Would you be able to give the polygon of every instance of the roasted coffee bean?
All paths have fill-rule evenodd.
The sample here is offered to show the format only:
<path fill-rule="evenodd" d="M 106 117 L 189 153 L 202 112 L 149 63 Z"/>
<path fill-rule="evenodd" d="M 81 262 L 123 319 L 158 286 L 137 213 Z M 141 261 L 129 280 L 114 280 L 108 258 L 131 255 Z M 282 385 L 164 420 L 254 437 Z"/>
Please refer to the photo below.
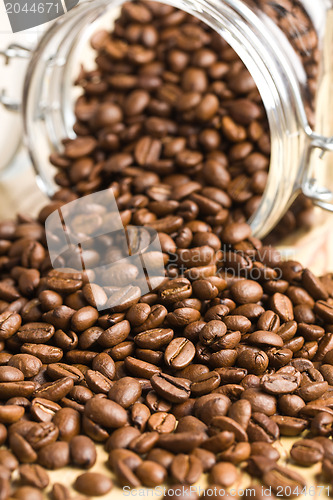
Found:
<path fill-rule="evenodd" d="M 155 349 L 159 349 L 166 344 L 169 344 L 173 337 L 174 333 L 172 329 L 163 329 L 161 328 L 159 329 L 148 330 L 139 334 L 135 336 L 134 340 L 137 345 L 142 348 Z"/>
<path fill-rule="evenodd" d="M 211 392 L 219 386 L 220 382 L 220 377 L 218 373 L 214 371 L 203 374 L 199 378 L 192 382 L 190 387 L 191 389 L 191 393 L 196 396 L 201 396 Z"/>
<path fill-rule="evenodd" d="M 167 400 L 173 403 L 179 403 L 188 399 L 190 395 L 190 382 L 186 379 L 182 379 L 170 376 L 162 373 L 159 373 L 152 376 L 151 381 L 152 386 L 155 391 L 161 396 Z"/>
<path fill-rule="evenodd" d="M 35 420 L 42 422 L 51 422 L 55 414 L 61 409 L 60 405 L 50 400 L 43 398 L 33 398 L 30 408 L 30 413 Z"/>
<path fill-rule="evenodd" d="M 23 486 L 16 489 L 17 490 L 13 493 L 13 497 L 17 500 L 31 500 L 35 499 L 38 500 L 42 500 L 43 498 L 42 492 L 38 489 L 30 486 Z"/>
<path fill-rule="evenodd" d="M 124 408 L 123 408 L 117 403 L 103 398 L 95 397 L 88 400 L 85 406 L 84 414 L 96 424 L 106 428 L 117 428 L 126 425 L 128 420 L 127 413 Z"/>
<path fill-rule="evenodd" d="M 20 315 L 12 312 L 4 312 L 0 314 L 0 340 L 5 340 L 13 336 L 19 329 L 21 325 L 22 320 Z"/>
<path fill-rule="evenodd" d="M 275 415 L 271 419 L 278 425 L 281 435 L 288 436 L 297 436 L 301 434 L 307 427 L 308 423 L 305 419 L 287 416 Z"/>
<path fill-rule="evenodd" d="M 255 456 L 259 455 L 269 460 L 278 461 L 280 457 L 280 454 L 273 446 L 266 442 L 260 441 L 255 442 L 251 443 L 251 455 Z"/>
<path fill-rule="evenodd" d="M 58 469 L 64 467 L 69 464 L 70 460 L 69 446 L 67 442 L 59 441 L 60 442 L 55 442 L 42 447 L 38 454 L 38 463 L 42 466 L 48 469 Z"/>
<path fill-rule="evenodd" d="M 100 473 L 94 472 L 87 472 L 78 476 L 74 484 L 74 488 L 81 493 L 88 495 L 95 496 L 99 496 L 104 495 L 112 490 L 113 484 L 111 479 Z"/>
<path fill-rule="evenodd" d="M 232 404 L 228 412 L 228 416 L 237 423 L 242 426 L 242 428 L 246 430 L 250 419 L 252 410 L 251 406 L 251 402 L 246 399 L 241 399 Z"/>
<path fill-rule="evenodd" d="M 54 424 L 58 427 L 59 431 L 59 439 L 65 441 L 69 442 L 72 438 L 80 433 L 80 416 L 79 412 L 71 408 L 61 408 L 55 415 L 52 420 Z"/>
<path fill-rule="evenodd" d="M 242 368 L 245 368 L 248 372 L 256 375 L 260 375 L 264 373 L 268 366 L 269 362 L 268 358 L 265 352 L 256 348 L 248 347 L 241 351 L 237 358 L 237 365 Z"/>
<path fill-rule="evenodd" d="M 164 482 L 167 475 L 166 469 L 161 465 L 152 461 L 147 460 L 142 462 L 136 470 L 136 474 L 139 479 L 144 486 L 151 487 L 156 487 Z"/>
<path fill-rule="evenodd" d="M 9 435 L 9 444 L 12 451 L 17 456 L 21 463 L 34 463 L 37 459 L 37 454 L 27 440 L 19 434 L 14 432 Z"/>
<path fill-rule="evenodd" d="M 28 428 L 25 437 L 26 439 L 36 451 L 56 441 L 57 437 L 58 439 L 59 432 L 58 428 L 51 422 L 41 422 L 43 423 L 36 424 Z"/>
<path fill-rule="evenodd" d="M 313 465 L 322 459 L 324 454 L 324 450 L 320 443 L 313 440 L 305 439 L 297 441 L 291 448 L 290 454 L 293 460 L 298 464 L 304 466 L 309 466 Z"/>
<path fill-rule="evenodd" d="M 216 454 L 225 450 L 229 448 L 233 444 L 235 437 L 233 432 L 226 431 L 222 431 L 209 438 L 203 442 L 201 446 L 205 449 L 212 452 Z"/>
<path fill-rule="evenodd" d="M 109 399 L 114 401 L 124 408 L 128 408 L 133 404 L 140 398 L 141 394 L 141 386 L 139 382 L 135 379 L 130 377 L 124 377 L 113 384 L 109 391 L 108 395 Z"/>
<path fill-rule="evenodd" d="M 206 434 L 202 433 L 194 435 L 190 432 L 178 432 L 180 433 L 163 434 L 159 435 L 158 442 L 157 441 L 158 447 L 171 451 L 178 453 L 189 453 L 196 448 L 200 446 L 204 443 L 206 439 Z"/>
<path fill-rule="evenodd" d="M 71 463 L 76 466 L 84 468 L 91 468 L 95 464 L 97 456 L 95 446 L 93 442 L 89 437 L 81 435 L 75 435 L 71 440 L 69 444 L 70 448 Z"/>
<path fill-rule="evenodd" d="M 331 433 L 333 425 L 333 415 L 330 414 L 324 411 L 325 412 L 320 412 L 315 415 L 311 422 L 311 432 L 315 435 L 323 436 L 327 436 Z"/>
<path fill-rule="evenodd" d="M 149 417 L 147 424 L 148 428 L 152 431 L 156 431 L 161 434 L 173 432 L 176 427 L 176 420 L 174 416 L 165 412 L 157 412 Z"/>
<path fill-rule="evenodd" d="M 258 388 L 248 388 L 241 394 L 241 398 L 249 401 L 251 405 L 252 412 L 260 412 L 270 416 L 276 413 L 277 404 L 276 399 L 273 394 L 267 394 Z"/>
<path fill-rule="evenodd" d="M 177 427 L 176 432 L 183 432 L 187 431 L 188 432 L 192 431 L 196 433 L 197 432 L 206 432 L 208 429 L 207 425 L 197 418 L 191 415 L 186 415 L 188 416 L 184 416 L 179 419 Z"/>
<path fill-rule="evenodd" d="M 220 485 L 224 487 L 230 487 L 236 482 L 238 475 L 236 467 L 230 463 L 222 462 L 213 466 L 213 467 L 210 473 L 210 480 L 212 484 L 216 484 Z"/>
<path fill-rule="evenodd" d="M 190 364 L 193 359 L 195 355 L 195 348 L 192 342 L 185 338 L 180 337 L 171 341 L 165 350 L 164 359 L 167 365 L 174 369 L 180 369 L 184 368 Z"/>
<path fill-rule="evenodd" d="M 301 382 L 301 376 L 299 372 L 292 373 L 284 372 L 280 370 L 276 373 L 271 375 L 264 375 L 261 380 L 261 385 L 264 391 L 270 394 L 277 395 L 289 394 L 295 391 L 299 386 Z"/>
<path fill-rule="evenodd" d="M 190 455 L 183 454 L 179 454 L 174 457 L 170 467 L 170 471 L 173 481 L 177 483 L 184 484 L 194 484 L 200 477 L 203 471 L 202 464 L 200 460 L 192 454 Z"/>
<path fill-rule="evenodd" d="M 43 489 L 47 487 L 49 483 L 49 478 L 47 472 L 42 467 L 37 464 L 26 464 L 19 467 L 20 480 L 23 484 L 41 489 Z"/>
<path fill-rule="evenodd" d="M 264 441 L 270 443 L 274 442 L 279 436 L 279 428 L 275 422 L 270 418 L 266 415 L 262 413 L 256 413 L 255 411 L 252 415 L 248 425 L 247 431 L 248 437 L 251 442 L 256 441 Z"/>
<path fill-rule="evenodd" d="M 254 303 L 262 299 L 263 292 L 262 287 L 257 283 L 253 281 L 249 280 L 240 280 L 233 284 L 230 289 L 233 299 L 239 304 Z"/>
<path fill-rule="evenodd" d="M 284 414 L 289 416 L 296 417 L 301 409 L 305 406 L 305 403 L 302 398 L 294 394 L 291 395 L 288 394 L 281 396 L 278 401 L 278 406 L 280 411 Z"/>
<path fill-rule="evenodd" d="M 283 491 L 285 496 L 293 497 L 299 495 L 299 491 L 306 487 L 306 482 L 300 474 L 293 470 L 277 465 L 274 468 L 264 474 L 262 478 L 263 483 L 268 487 L 271 488 L 274 494 L 278 494 L 279 491 Z"/>

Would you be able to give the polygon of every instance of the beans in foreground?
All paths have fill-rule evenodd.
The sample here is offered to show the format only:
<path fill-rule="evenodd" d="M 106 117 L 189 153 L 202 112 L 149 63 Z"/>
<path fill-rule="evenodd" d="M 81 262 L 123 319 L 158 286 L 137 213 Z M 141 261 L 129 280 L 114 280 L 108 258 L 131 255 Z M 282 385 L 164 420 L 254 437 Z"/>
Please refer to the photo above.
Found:
<path fill-rule="evenodd" d="M 50 483 L 47 471 L 69 466 L 80 468 L 74 487 L 80 492 L 95 496 L 112 492 L 113 480 L 94 471 L 97 443 L 102 443 L 109 454 L 108 465 L 118 486 L 153 487 L 168 483 L 165 498 L 181 498 L 174 490 L 184 488 L 183 498 L 199 498 L 194 490 L 186 497 L 186 490 L 205 473 L 217 499 L 220 490 L 236 487 L 245 467 L 253 481 L 245 496 L 264 498 L 275 496 L 295 497 L 305 491 L 307 479 L 288 466 L 273 445 L 282 436 L 300 437 L 291 448 L 290 462 L 304 467 L 322 463 L 322 481 L 332 485 L 333 457 L 332 431 L 333 343 L 333 282 L 331 274 L 318 278 L 296 261 L 282 261 L 278 251 L 253 237 L 246 222 L 248 202 L 263 192 L 269 159 L 268 134 L 260 99 L 247 72 L 232 50 L 203 25 L 186 14 L 161 4 L 139 2 L 125 5 L 112 33 L 101 32 L 92 39 L 98 69 L 91 73 L 83 72 L 79 79 L 85 94 L 77 101 L 75 131 L 79 138 L 64 141 L 65 155 L 53 155 L 51 161 L 61 169 L 56 180 L 62 187 L 51 203 L 42 209 L 36 220 L 24 214 L 0 224 L 0 444 L 0 498 L 39 499 Z M 166 275 L 158 287 L 146 294 L 130 293 L 135 265 L 118 267 L 101 285 L 92 282 L 99 255 L 89 248 L 84 256 L 90 264 L 83 272 L 52 268 L 46 244 L 44 221 L 55 210 L 78 197 L 105 188 L 112 189 L 125 227 L 133 223 L 157 230 L 161 244 Z M 101 225 L 109 223 L 108 215 L 99 204 L 86 207 L 90 218 Z M 122 283 L 126 283 L 126 300 L 118 307 L 107 306 L 106 295 L 118 293 Z M 52 484 L 52 500 L 71 498 L 66 485 Z M 113 239 L 103 234 L 100 243 L 111 260 Z M 19 475 L 19 489 L 10 480 L 16 470 Z M 256 178 L 262 188 L 252 187 Z M 203 498 L 212 497 L 208 488 Z"/>

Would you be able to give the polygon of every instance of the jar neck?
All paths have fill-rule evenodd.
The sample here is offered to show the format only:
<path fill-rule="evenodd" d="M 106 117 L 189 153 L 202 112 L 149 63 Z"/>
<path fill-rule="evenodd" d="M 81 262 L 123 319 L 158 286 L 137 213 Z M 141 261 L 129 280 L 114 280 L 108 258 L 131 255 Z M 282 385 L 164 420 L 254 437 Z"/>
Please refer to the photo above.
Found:
<path fill-rule="evenodd" d="M 265 234 L 278 222 L 294 193 L 302 155 L 308 136 L 311 132 L 306 117 L 301 95 L 302 67 L 295 68 L 292 61 L 292 49 L 285 38 L 281 45 L 280 32 L 276 25 L 254 5 L 250 7 L 240 0 L 164 0 L 165 3 L 181 9 L 198 18 L 219 33 L 238 54 L 250 72 L 260 92 L 267 114 L 271 137 L 271 161 L 267 185 L 260 207 L 250 221 L 255 235 L 261 237 Z M 58 20 L 42 39 L 32 59 L 25 81 L 23 106 L 25 129 L 31 157 L 41 184 L 50 196 L 54 193 L 56 186 L 43 172 L 43 162 L 47 161 L 47 155 L 42 161 L 41 152 L 43 148 L 49 151 L 50 141 L 54 150 L 61 149 L 61 138 L 73 136 L 72 126 L 74 122 L 73 103 L 70 97 L 74 78 L 71 72 L 71 62 L 75 62 L 75 54 L 84 37 L 86 41 L 96 29 L 96 24 L 103 15 L 122 4 L 123 0 L 93 0 L 83 4 Z M 40 144 L 44 135 L 48 137 L 44 145 Z"/>

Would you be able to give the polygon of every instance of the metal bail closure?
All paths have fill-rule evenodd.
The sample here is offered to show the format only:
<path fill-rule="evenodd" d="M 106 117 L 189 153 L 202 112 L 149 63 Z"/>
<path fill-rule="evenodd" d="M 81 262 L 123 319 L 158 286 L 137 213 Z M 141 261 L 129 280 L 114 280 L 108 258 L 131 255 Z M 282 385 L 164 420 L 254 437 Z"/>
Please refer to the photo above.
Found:
<path fill-rule="evenodd" d="M 8 46 L 5 50 L 0 50 L 0 55 L 4 56 L 6 65 L 9 64 L 12 59 L 20 58 L 21 59 L 29 59 L 31 56 L 31 49 L 20 44 L 14 43 Z M 16 112 L 20 111 L 21 107 L 21 103 L 7 96 L 5 89 L 0 89 L 0 103 L 9 111 Z"/>
<path fill-rule="evenodd" d="M 303 194 L 312 200 L 314 204 L 328 211 L 333 212 L 333 192 L 328 188 L 321 185 L 316 178 L 310 177 L 306 177 L 302 184 L 302 190 Z M 308 163 L 313 149 L 320 149 L 319 160 L 322 160 L 326 152 L 333 152 L 333 137 L 327 137 L 311 132 L 309 136 L 310 143 L 307 158 Z"/>

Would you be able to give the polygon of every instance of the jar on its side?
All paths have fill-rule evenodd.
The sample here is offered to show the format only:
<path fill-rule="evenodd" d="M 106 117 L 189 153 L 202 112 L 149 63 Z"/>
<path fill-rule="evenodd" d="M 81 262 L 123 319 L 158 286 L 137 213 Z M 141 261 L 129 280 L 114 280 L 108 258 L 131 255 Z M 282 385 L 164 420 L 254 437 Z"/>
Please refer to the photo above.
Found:
<path fill-rule="evenodd" d="M 325 163 L 322 158 L 324 152 L 333 150 L 333 144 L 330 138 L 333 133 L 333 125 L 329 117 L 332 101 L 333 64 L 331 56 L 333 20 L 333 8 L 331 0 L 324 0 L 315 5 L 307 0 L 281 0 L 272 3 L 267 0 L 250 0 L 246 2 L 238 0 L 166 0 L 166 4 L 179 8 L 195 16 L 219 33 L 241 58 L 251 73 L 261 95 L 268 118 L 271 140 L 271 158 L 267 184 L 259 206 L 250 221 L 255 236 L 262 238 L 275 226 L 297 195 L 302 192 L 316 204 L 331 211 L 333 196 L 330 190 L 320 184 L 325 181 Z M 40 42 L 33 54 L 26 77 L 23 96 L 23 110 L 26 139 L 39 184 L 51 197 L 55 193 L 54 170 L 49 164 L 48 158 L 51 151 L 62 152 L 62 138 L 74 138 L 74 101 L 77 96 L 73 83 L 78 73 L 80 61 L 93 67 L 93 57 L 88 43 L 92 33 L 105 26 L 110 27 L 118 12 L 122 2 L 118 0 L 94 0 L 82 4 L 63 17 L 57 20 Z"/>

